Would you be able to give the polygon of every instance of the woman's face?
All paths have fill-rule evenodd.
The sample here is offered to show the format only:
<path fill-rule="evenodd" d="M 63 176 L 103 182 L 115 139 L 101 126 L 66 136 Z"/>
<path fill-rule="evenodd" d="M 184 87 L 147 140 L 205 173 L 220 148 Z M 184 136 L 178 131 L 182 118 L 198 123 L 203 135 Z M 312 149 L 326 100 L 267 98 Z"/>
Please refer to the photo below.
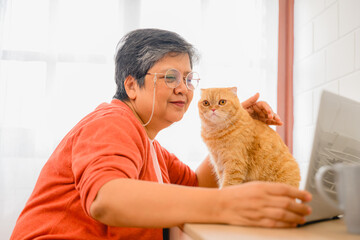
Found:
<path fill-rule="evenodd" d="M 185 82 L 181 81 L 180 85 L 175 88 L 169 88 L 162 77 L 168 69 L 177 69 L 181 74 L 182 78 L 192 71 L 188 54 L 170 54 L 172 53 L 166 55 L 156 63 L 153 67 L 149 69 L 148 73 L 152 73 L 145 76 L 145 83 L 144 87 L 138 89 L 139 93 L 135 101 L 136 105 L 136 112 L 145 124 L 149 119 L 151 114 L 153 103 L 154 85 L 155 87 L 154 80 L 155 76 L 154 73 L 158 73 L 157 77 L 155 93 L 155 100 L 154 113 L 151 121 L 148 126 L 153 127 L 159 130 L 168 126 L 175 122 L 181 120 L 189 105 L 193 97 L 193 92 L 186 87 Z"/>

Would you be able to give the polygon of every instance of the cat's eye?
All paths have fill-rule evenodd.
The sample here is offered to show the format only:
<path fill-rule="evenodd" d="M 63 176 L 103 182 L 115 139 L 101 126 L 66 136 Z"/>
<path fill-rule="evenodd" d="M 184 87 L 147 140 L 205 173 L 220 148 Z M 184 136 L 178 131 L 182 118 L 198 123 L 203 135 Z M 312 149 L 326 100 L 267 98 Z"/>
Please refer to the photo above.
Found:
<path fill-rule="evenodd" d="M 219 101 L 219 105 L 225 105 L 226 101 L 227 100 L 222 99 Z"/>
<path fill-rule="evenodd" d="M 211 104 L 206 100 L 204 100 L 203 103 L 204 106 L 209 106 Z"/>

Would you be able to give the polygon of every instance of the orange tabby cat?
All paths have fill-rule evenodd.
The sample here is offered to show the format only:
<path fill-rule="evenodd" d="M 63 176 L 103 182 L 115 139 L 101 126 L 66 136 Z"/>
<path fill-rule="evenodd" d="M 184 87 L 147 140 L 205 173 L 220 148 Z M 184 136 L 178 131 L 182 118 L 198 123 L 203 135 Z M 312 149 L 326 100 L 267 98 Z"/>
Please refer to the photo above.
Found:
<path fill-rule="evenodd" d="M 300 180 L 300 171 L 297 163 L 280 137 L 276 132 L 263 122 L 253 119 L 246 110 L 243 109 L 236 94 L 237 88 L 210 88 L 201 90 L 201 98 L 198 104 L 201 121 L 202 125 L 201 130 L 201 135 L 209 150 L 214 169 L 218 177 L 218 182 L 220 187 L 242 183 L 256 180 L 286 183 L 298 188 Z"/>

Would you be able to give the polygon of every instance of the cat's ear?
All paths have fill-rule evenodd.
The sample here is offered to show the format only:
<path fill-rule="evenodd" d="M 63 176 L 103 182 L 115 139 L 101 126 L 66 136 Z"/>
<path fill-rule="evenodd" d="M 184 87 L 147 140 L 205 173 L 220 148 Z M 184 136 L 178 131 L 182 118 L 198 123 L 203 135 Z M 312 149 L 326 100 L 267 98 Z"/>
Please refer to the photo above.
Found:
<path fill-rule="evenodd" d="M 230 89 L 236 96 L 237 94 L 237 87 L 231 87 Z"/>

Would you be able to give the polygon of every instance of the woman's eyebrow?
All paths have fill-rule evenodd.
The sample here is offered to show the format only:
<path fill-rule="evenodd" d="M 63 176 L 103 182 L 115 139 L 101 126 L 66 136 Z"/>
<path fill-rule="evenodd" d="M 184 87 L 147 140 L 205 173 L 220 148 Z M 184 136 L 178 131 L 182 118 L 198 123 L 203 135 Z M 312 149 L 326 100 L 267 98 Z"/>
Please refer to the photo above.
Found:
<path fill-rule="evenodd" d="M 180 71 L 176 68 L 170 67 L 163 67 L 165 68 L 161 68 L 158 72 L 157 70 L 157 73 L 166 74 L 167 71 L 171 69 L 177 70 L 180 74 L 182 72 Z M 185 77 L 188 73 L 192 72 L 192 70 L 191 70 L 187 70 L 182 73 Z"/>

